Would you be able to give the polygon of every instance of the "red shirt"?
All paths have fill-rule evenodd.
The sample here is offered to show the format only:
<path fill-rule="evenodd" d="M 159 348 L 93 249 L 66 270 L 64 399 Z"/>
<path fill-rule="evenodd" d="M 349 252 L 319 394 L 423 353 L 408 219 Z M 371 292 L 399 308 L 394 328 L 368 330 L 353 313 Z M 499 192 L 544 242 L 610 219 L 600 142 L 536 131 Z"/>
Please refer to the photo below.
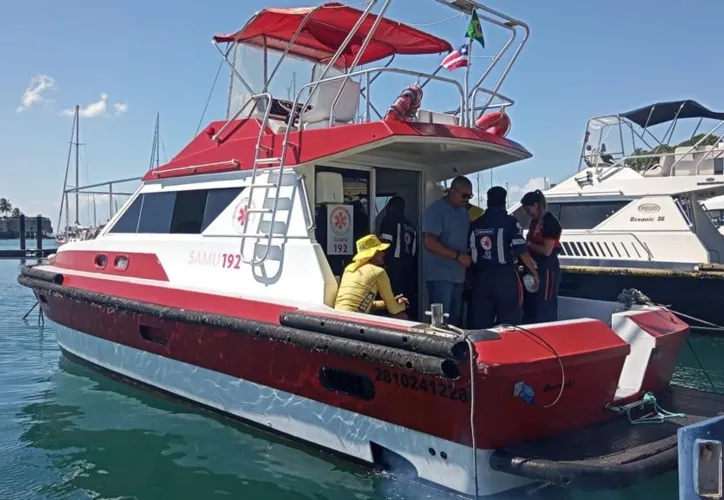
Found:
<path fill-rule="evenodd" d="M 528 233 L 526 239 L 532 243 L 539 245 L 543 245 L 545 240 L 554 240 L 554 245 L 551 257 L 559 253 L 562 228 L 556 217 L 552 214 L 547 212 L 539 223 L 533 220 L 531 221 Z M 539 258 L 543 256 L 534 252 L 530 252 L 534 257 Z"/>

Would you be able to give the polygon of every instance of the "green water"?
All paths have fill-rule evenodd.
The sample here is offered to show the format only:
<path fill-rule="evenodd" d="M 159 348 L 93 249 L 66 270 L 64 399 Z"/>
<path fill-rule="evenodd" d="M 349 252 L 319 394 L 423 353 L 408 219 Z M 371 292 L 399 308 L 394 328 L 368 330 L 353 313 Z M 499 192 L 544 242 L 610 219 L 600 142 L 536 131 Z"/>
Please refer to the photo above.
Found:
<path fill-rule="evenodd" d="M 25 322 L 20 318 L 35 303 L 30 291 L 16 283 L 20 262 L 0 259 L 0 500 L 41 499 L 298 499 L 427 499 L 460 498 L 389 476 L 369 472 L 337 459 L 243 427 L 186 406 L 111 380 L 62 359 L 56 344 L 51 322 L 40 328 L 34 313 Z M 624 491 L 574 494 L 574 498 L 591 499 L 677 498 L 677 474 L 670 474 Z M 724 348 L 724 339 L 695 338 L 693 345 L 719 386 L 724 389 L 724 369 L 720 361 Z M 689 352 L 683 354 L 675 380 L 685 385 L 704 387 L 706 383 Z"/>

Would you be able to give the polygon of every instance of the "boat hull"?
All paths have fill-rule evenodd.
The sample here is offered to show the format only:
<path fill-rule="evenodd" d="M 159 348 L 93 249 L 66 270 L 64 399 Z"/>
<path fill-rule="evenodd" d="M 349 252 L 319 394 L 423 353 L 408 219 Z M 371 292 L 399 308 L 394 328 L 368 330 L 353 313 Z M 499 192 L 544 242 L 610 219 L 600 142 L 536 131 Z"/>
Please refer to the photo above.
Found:
<path fill-rule="evenodd" d="M 641 390 L 659 392 L 670 378 L 668 363 L 689 331 L 686 325 L 661 308 L 617 313 L 615 324 L 652 345 L 629 344 L 601 320 L 583 319 L 531 326 L 535 331 L 506 331 L 492 339 L 474 340 L 476 370 L 471 381 L 471 365 L 456 350 L 405 337 L 428 334 L 402 330 L 392 332 L 367 324 L 297 312 L 286 306 L 267 304 L 266 322 L 189 309 L 200 302 L 215 306 L 233 299 L 180 290 L 137 284 L 145 294 L 168 305 L 138 301 L 138 296 L 124 296 L 130 284 L 118 280 L 90 279 L 46 269 L 24 268 L 18 282 L 33 289 L 44 314 L 57 325 L 57 342 L 69 358 L 226 415 L 368 464 L 410 472 L 412 477 L 462 494 L 484 496 L 537 486 L 536 481 L 567 486 L 568 476 L 555 477 L 517 468 L 521 454 L 499 455 L 510 446 L 568 432 L 610 420 L 615 416 L 604 407 L 616 397 L 621 376 L 633 347 L 646 371 L 638 370 L 640 388 L 625 395 L 635 399 Z M 240 299 L 222 306 L 238 314 L 254 314 L 248 304 Z M 617 474 L 608 466 L 584 473 L 588 476 Z M 661 468 L 643 464 L 642 473 L 658 473 Z M 546 470 L 558 470 L 557 460 L 548 460 Z M 667 355 L 648 358 L 655 346 Z M 390 347 L 398 342 L 408 343 L 408 350 Z M 77 287 L 82 284 L 95 288 L 106 287 L 96 291 Z M 663 468 L 675 468 L 675 463 L 666 461 Z"/>
<path fill-rule="evenodd" d="M 647 295 L 653 302 L 666 305 L 672 310 L 719 325 L 724 325 L 724 310 L 721 306 L 724 301 L 724 276 L 694 272 L 686 273 L 676 272 L 666 273 L 628 272 L 616 269 L 605 270 L 593 268 L 586 270 L 582 268 L 567 268 L 563 266 L 562 278 L 560 286 L 560 295 L 587 299 L 608 300 L 617 296 L 625 289 L 635 288 Z M 724 334 L 724 330 L 709 329 L 703 328 L 695 322 L 691 322 L 692 333 Z"/>
<path fill-rule="evenodd" d="M 56 324 L 56 336 L 59 346 L 68 358 L 157 390 L 186 400 L 257 427 L 266 429 L 373 466 L 380 462 L 376 450 L 384 449 L 403 458 L 414 467 L 418 479 L 458 492 L 470 495 L 475 492 L 472 453 L 471 447 L 284 391 L 123 345 Z M 493 450 L 478 450 L 477 455 L 479 495 L 489 495 L 525 486 L 532 480 L 491 470 L 489 463 Z"/>

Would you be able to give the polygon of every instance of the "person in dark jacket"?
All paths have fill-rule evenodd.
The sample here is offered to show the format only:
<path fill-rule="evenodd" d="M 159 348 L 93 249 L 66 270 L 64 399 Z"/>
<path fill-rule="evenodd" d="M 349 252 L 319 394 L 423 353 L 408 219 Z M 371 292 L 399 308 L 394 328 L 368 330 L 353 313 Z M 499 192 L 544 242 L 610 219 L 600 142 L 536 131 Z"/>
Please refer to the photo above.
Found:
<path fill-rule="evenodd" d="M 517 325 L 522 323 L 522 310 L 523 290 L 518 274 L 517 264 L 520 259 L 538 284 L 538 275 L 533 261 L 528 252 L 520 224 L 517 219 L 506 211 L 506 190 L 498 185 L 487 191 L 487 212 L 472 223 L 470 231 L 470 246 L 473 263 L 472 306 L 472 329 L 490 328 L 497 324 L 506 324 Z"/>
<path fill-rule="evenodd" d="M 380 226 L 380 239 L 390 244 L 385 257 L 386 267 L 393 289 L 397 290 L 410 300 L 408 315 L 412 318 L 416 318 L 417 290 L 417 258 L 418 233 L 416 228 L 405 216 L 405 200 L 399 196 L 392 196 L 385 207 L 385 214 Z"/>
<path fill-rule="evenodd" d="M 540 287 L 535 293 L 525 292 L 525 310 L 526 322 L 534 323 L 556 321 L 558 316 L 558 293 L 561 276 L 561 271 L 558 256 L 562 231 L 561 225 L 555 216 L 547 211 L 547 204 L 545 196 L 539 189 L 525 194 L 521 201 L 523 208 L 531 218 L 531 222 L 527 235 L 527 247 L 536 264 L 540 278 Z"/>

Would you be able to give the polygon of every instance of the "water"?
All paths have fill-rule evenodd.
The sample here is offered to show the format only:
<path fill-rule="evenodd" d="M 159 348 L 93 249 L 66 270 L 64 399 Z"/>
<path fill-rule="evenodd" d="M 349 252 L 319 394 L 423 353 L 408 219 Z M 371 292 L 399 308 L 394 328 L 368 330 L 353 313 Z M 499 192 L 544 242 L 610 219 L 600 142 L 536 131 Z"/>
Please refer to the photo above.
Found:
<path fill-rule="evenodd" d="M 0 239 L 0 250 L 16 250 L 20 249 L 20 239 Z M 43 239 L 43 248 L 55 248 L 57 245 L 57 241 L 54 239 Z M 37 247 L 35 238 L 26 238 L 26 249 L 30 250 L 38 248 Z"/>
<path fill-rule="evenodd" d="M 35 312 L 25 322 L 20 318 L 35 303 L 30 291 L 15 282 L 21 264 L 16 260 L 0 260 L 0 455 L 0 500 L 48 499 L 259 499 L 272 500 L 291 499 L 451 499 L 459 497 L 352 466 L 341 460 L 247 428 L 107 378 L 62 359 L 56 345 L 51 322 L 40 328 Z M 677 498 L 676 474 L 670 474 L 626 490 L 593 494 L 576 492 L 573 498 L 592 499 Z M 724 339 L 696 338 L 693 343 L 704 364 L 713 372 L 715 383 L 724 389 L 724 367 L 714 372 L 724 351 Z M 686 385 L 705 387 L 705 382 L 690 353 L 685 353 L 676 380 Z"/>

